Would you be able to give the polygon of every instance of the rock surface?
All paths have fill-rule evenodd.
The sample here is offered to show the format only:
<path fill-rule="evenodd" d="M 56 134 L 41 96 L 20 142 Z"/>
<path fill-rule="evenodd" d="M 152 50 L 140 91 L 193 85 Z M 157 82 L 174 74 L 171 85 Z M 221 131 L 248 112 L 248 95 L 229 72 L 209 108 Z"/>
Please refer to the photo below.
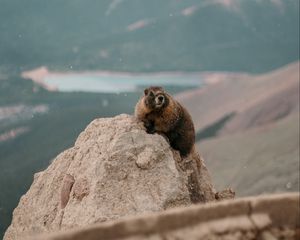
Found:
<path fill-rule="evenodd" d="M 81 133 L 73 147 L 58 155 L 46 170 L 35 174 L 33 183 L 29 190 L 21 199 L 18 206 L 14 211 L 12 223 L 5 235 L 5 240 L 23 238 L 32 234 L 50 232 L 98 223 L 147 212 L 155 212 L 178 206 L 186 206 L 191 204 L 191 191 L 201 191 L 202 201 L 214 200 L 214 192 L 208 172 L 202 160 L 192 164 L 193 159 L 183 160 L 177 152 L 172 150 L 164 137 L 157 134 L 150 135 L 146 133 L 141 123 L 136 122 L 134 118 L 128 115 L 120 115 L 114 118 L 96 119 Z M 190 177 L 194 169 L 193 165 L 197 165 L 199 172 Z M 200 179 L 202 184 L 198 184 Z"/>
<path fill-rule="evenodd" d="M 299 193 L 294 193 L 258 196 L 205 204 L 199 204 L 191 206 L 168 210 L 163 212 L 152 214 L 148 214 L 95 225 L 78 229 L 51 234 L 45 234 L 34 237 L 30 240 L 96 240 L 101 239 L 138 240 L 143 239 L 160 240 L 164 239 L 173 240 L 197 240 L 201 239 L 210 240 L 273 240 L 275 239 L 288 240 L 300 239 L 300 224 Z"/>

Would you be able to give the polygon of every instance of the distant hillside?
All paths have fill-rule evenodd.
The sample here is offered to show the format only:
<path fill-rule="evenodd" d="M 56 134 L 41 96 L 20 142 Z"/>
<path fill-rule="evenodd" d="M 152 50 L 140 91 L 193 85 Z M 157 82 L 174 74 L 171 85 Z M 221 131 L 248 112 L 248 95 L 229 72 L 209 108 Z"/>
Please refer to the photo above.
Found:
<path fill-rule="evenodd" d="M 222 134 L 227 134 L 241 131 L 258 126 L 270 123 L 287 116 L 294 112 L 299 112 L 299 62 L 296 62 L 271 72 L 259 75 L 231 74 L 207 74 L 206 81 L 215 80 L 203 88 L 189 91 L 177 95 L 177 99 L 183 103 L 190 111 L 193 117 L 197 131 L 201 131 L 216 123 L 226 116 L 234 114 L 226 123 L 225 127 L 217 133 Z"/>
<path fill-rule="evenodd" d="M 231 187 L 235 189 L 238 196 L 244 196 L 275 192 L 298 191 L 299 185 L 299 61 L 272 72 L 260 75 L 230 74 L 206 74 L 206 81 L 211 83 L 203 88 L 178 94 L 177 98 L 190 110 L 198 131 L 197 138 L 197 148 L 203 156 L 218 188 Z"/>
<path fill-rule="evenodd" d="M 54 69 L 100 69 L 132 71 L 142 71 L 183 70 L 188 71 L 209 70 L 263 72 L 270 70 L 299 59 L 299 0 L 258 1 L 238 0 L 189 0 L 185 1 L 171 0 L 162 1 L 158 0 L 106 0 L 102 1 L 90 0 L 83 1 L 75 0 L 50 0 L 28 0 L 24 1 L 10 0 L 0 0 L 0 66 L 13 66 L 20 70 L 33 68 L 44 65 Z"/>
<path fill-rule="evenodd" d="M 216 187 L 221 189 L 230 186 L 236 191 L 237 196 L 243 196 L 256 195 L 264 193 L 268 193 L 294 191 L 299 191 L 299 112 L 284 119 L 264 127 L 260 127 L 235 134 L 227 135 L 208 139 L 201 142 L 197 146 L 206 161 L 207 166 L 211 173 Z"/>
<path fill-rule="evenodd" d="M 204 158 L 215 182 L 217 188 L 234 187 L 238 196 L 245 196 L 276 192 L 299 191 L 299 61 L 266 74 L 257 75 L 209 73 L 205 74 L 208 85 L 200 89 L 185 92 L 176 96 L 190 111 L 198 130 L 197 139 L 197 148 Z"/>

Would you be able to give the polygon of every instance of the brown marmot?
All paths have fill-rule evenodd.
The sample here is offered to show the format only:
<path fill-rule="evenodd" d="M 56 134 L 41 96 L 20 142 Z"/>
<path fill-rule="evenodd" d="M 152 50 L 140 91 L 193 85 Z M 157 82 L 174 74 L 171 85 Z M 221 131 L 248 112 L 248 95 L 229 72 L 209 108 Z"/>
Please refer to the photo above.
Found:
<path fill-rule="evenodd" d="M 149 87 L 144 90 L 144 94 L 138 102 L 135 108 L 135 115 L 137 119 L 143 122 L 146 129 L 148 133 L 153 133 L 157 132 L 166 135 L 169 140 L 171 147 L 175 149 L 180 151 L 181 156 L 185 157 L 191 152 L 194 146 L 195 140 L 195 132 L 194 125 L 192 119 L 190 115 L 184 107 L 171 96 L 160 87 Z"/>

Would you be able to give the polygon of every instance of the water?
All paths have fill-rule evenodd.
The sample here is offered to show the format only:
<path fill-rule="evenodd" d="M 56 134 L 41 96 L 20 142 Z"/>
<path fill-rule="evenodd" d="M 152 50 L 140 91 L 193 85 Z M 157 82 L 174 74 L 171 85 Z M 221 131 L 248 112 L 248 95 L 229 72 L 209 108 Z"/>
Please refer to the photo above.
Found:
<path fill-rule="evenodd" d="M 172 74 L 150 74 L 134 75 L 126 74 L 122 75 L 110 74 L 102 74 L 96 75 L 90 74 L 81 74 L 51 75 L 47 76 L 44 80 L 46 84 L 56 88 L 60 91 L 69 92 L 73 91 L 94 92 L 111 93 L 130 92 L 134 92 L 144 87 L 149 86 L 162 86 L 166 88 L 172 88 L 170 87 L 181 88 L 190 88 L 199 87 L 203 84 L 200 75 L 200 74 Z"/>

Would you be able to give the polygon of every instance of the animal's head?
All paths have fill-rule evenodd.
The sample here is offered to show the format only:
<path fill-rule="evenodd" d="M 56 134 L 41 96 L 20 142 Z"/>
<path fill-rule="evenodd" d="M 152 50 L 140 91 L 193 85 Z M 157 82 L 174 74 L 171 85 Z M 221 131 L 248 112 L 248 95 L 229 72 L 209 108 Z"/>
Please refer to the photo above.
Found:
<path fill-rule="evenodd" d="M 148 108 L 151 110 L 159 110 L 165 108 L 169 103 L 169 99 L 167 95 L 167 94 L 162 87 L 152 86 L 153 87 L 146 88 L 144 91 L 144 102 L 147 108 Z"/>

